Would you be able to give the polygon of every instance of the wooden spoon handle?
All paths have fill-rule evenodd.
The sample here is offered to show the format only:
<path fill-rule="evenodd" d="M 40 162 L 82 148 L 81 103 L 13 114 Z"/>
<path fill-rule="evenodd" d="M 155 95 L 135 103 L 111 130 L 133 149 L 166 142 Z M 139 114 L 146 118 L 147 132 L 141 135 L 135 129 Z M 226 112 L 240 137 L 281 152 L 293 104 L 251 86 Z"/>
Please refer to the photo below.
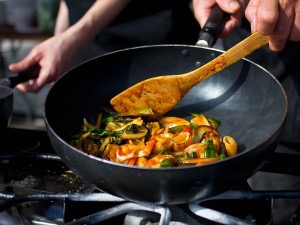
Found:
<path fill-rule="evenodd" d="M 212 60 L 198 69 L 197 69 L 186 74 L 186 75 L 191 77 L 195 85 L 212 75 L 220 71 L 229 66 L 248 55 L 257 49 L 262 47 L 267 44 L 269 40 L 269 36 L 262 35 L 256 32 L 251 35 L 228 50 L 216 58 Z"/>

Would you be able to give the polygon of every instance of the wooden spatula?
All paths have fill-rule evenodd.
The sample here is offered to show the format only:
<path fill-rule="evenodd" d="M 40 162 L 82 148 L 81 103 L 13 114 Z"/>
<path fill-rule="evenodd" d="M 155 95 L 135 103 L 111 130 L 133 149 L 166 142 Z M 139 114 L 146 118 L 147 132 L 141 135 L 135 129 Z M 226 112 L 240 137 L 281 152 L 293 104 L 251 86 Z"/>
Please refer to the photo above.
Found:
<path fill-rule="evenodd" d="M 190 89 L 205 79 L 231 65 L 259 48 L 260 48 L 268 43 L 268 37 L 260 34 L 256 32 L 251 35 L 211 61 L 197 69 L 187 73 L 179 75 L 168 75 L 153 77 L 140 82 L 125 90 L 111 99 L 110 103 L 117 112 L 121 114 L 134 114 L 143 109 L 150 108 L 158 115 L 163 115 L 174 107 L 184 96 Z"/>

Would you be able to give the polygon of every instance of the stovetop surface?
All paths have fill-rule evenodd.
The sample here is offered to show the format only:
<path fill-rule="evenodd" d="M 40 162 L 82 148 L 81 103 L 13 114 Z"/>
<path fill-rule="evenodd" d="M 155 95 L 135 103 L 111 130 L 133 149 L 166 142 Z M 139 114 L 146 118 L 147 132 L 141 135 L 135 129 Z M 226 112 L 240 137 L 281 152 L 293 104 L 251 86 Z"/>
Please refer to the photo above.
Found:
<path fill-rule="evenodd" d="M 91 190 L 89 186 L 81 180 L 61 162 L 59 157 L 55 153 L 45 130 L 29 130 L 13 128 L 9 128 L 3 133 L 0 148 L 0 185 L 5 186 L 8 188 L 13 188 L 15 192 L 24 190 L 33 192 L 37 191 L 47 193 L 58 193 L 81 192 L 90 192 Z"/>

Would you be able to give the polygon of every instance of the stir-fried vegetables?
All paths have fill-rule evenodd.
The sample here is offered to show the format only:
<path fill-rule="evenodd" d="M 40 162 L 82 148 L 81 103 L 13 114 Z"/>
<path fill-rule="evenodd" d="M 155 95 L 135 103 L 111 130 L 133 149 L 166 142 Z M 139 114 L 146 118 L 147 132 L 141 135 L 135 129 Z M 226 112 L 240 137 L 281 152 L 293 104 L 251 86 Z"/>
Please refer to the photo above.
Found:
<path fill-rule="evenodd" d="M 192 119 L 189 121 L 185 119 L 176 117 L 154 117 L 149 110 L 143 110 L 147 113 L 142 113 L 138 116 L 121 116 L 113 112 L 100 113 L 95 126 L 84 120 L 82 128 L 79 134 L 73 136 L 71 144 L 86 153 L 108 160 L 120 163 L 145 167 L 171 167 L 176 166 L 199 165 L 212 162 L 226 158 L 237 154 L 237 144 L 234 138 L 229 136 L 222 137 L 218 131 L 219 121 L 212 118 L 207 117 L 202 114 L 192 114 Z"/>

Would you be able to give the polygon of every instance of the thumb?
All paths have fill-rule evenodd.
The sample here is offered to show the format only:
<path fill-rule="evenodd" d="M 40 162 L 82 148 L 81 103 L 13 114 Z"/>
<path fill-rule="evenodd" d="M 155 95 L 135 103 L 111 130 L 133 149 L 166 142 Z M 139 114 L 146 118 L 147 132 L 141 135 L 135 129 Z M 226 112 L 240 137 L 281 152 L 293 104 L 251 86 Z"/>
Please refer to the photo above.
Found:
<path fill-rule="evenodd" d="M 217 3 L 220 7 L 222 9 L 227 12 L 231 14 L 233 14 L 240 10 L 241 9 L 241 5 L 240 4 L 237 0 L 218 0 L 216 1 Z"/>

